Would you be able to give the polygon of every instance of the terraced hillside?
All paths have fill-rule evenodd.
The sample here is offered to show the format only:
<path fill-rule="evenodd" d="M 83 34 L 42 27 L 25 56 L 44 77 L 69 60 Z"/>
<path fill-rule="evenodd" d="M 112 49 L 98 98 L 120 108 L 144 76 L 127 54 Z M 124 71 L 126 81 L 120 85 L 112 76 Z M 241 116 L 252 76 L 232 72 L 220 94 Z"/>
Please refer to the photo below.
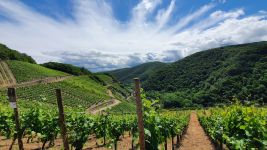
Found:
<path fill-rule="evenodd" d="M 44 78 L 49 77 L 67 76 L 68 74 L 64 72 L 59 71 L 47 68 L 44 67 L 39 65 L 25 62 L 20 61 L 8 60 L 7 63 L 9 67 L 13 73 L 18 83 L 20 83 Z"/>
<path fill-rule="evenodd" d="M 56 88 L 60 88 L 62 90 L 64 102 L 65 105 L 73 107 L 77 107 L 86 108 L 94 104 L 110 99 L 106 92 L 107 90 L 106 88 L 86 76 L 80 76 L 78 77 L 74 77 L 60 82 L 45 84 L 39 84 L 31 86 L 17 88 L 17 95 L 19 99 L 24 100 L 33 100 L 47 103 L 56 104 L 56 99 L 55 90 Z M 6 89 L 2 89 L 1 92 L 2 95 L 5 95 L 6 91 Z"/>
<path fill-rule="evenodd" d="M 15 85 L 16 84 L 16 80 L 7 64 L 6 63 L 5 61 L 0 61 L 0 87 Z"/>
<path fill-rule="evenodd" d="M 19 100 L 30 101 L 36 101 L 49 104 L 56 104 L 56 100 L 55 89 L 60 88 L 62 92 L 64 103 L 67 107 L 68 106 L 75 108 L 80 108 L 84 110 L 90 107 L 115 99 L 123 102 L 122 106 L 130 103 L 125 100 L 130 96 L 130 91 L 127 90 L 117 82 L 115 81 L 113 77 L 106 74 L 94 74 L 78 76 L 71 76 L 67 73 L 51 69 L 41 66 L 37 64 L 32 64 L 25 62 L 9 60 L 2 66 L 9 69 L 1 69 L 1 75 L 9 82 L 13 82 L 13 80 L 17 79 L 18 83 L 16 86 L 17 94 Z M 7 90 L 6 88 L 0 88 L 0 96 L 6 96 Z M 56 82 L 45 82 L 47 78 L 52 81 L 54 80 Z M 108 91 L 112 92 L 114 96 L 111 97 Z M 132 106 L 132 103 L 128 104 Z M 14 77 L 12 74 L 13 71 Z M 12 75 L 5 75 L 10 74 Z"/>

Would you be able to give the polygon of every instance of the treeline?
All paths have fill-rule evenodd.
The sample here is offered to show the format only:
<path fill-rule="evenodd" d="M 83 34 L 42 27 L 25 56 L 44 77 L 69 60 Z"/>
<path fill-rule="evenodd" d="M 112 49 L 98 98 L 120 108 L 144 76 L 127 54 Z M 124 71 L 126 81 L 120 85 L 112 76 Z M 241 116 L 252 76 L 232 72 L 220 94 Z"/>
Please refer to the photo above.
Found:
<path fill-rule="evenodd" d="M 22 61 L 26 62 L 33 63 L 35 64 L 36 62 L 32 57 L 27 55 L 28 54 L 21 53 L 15 50 L 9 49 L 6 45 L 0 44 L 0 60 L 15 60 Z"/>
<path fill-rule="evenodd" d="M 164 106 L 169 107 L 205 106 L 210 106 L 222 103 L 231 103 L 231 99 L 235 97 L 242 100 L 243 103 L 250 102 L 262 104 L 267 103 L 267 42 L 258 42 L 249 44 L 230 46 L 208 50 L 196 53 L 172 64 L 164 67 L 150 75 L 150 77 L 143 85 L 144 89 L 148 92 L 151 97 L 160 97 Z"/>
<path fill-rule="evenodd" d="M 91 75 L 92 73 L 88 70 L 83 67 L 79 67 L 69 64 L 60 63 L 54 62 L 47 62 L 49 63 L 45 63 L 41 65 L 44 66 L 44 67 L 60 71 L 68 73 L 74 75 L 78 76 L 79 75 Z"/>

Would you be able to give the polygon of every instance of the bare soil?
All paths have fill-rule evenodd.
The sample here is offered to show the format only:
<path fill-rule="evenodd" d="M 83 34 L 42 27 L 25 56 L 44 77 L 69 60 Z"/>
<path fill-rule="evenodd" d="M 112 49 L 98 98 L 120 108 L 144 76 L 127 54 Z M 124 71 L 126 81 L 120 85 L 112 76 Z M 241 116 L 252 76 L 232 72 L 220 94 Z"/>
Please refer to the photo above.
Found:
<path fill-rule="evenodd" d="M 197 116 L 195 112 L 192 112 L 190 118 L 190 120 L 188 128 L 181 142 L 181 144 L 179 148 L 179 150 L 215 150 L 214 146 L 207 135 L 205 133 L 198 120 Z"/>

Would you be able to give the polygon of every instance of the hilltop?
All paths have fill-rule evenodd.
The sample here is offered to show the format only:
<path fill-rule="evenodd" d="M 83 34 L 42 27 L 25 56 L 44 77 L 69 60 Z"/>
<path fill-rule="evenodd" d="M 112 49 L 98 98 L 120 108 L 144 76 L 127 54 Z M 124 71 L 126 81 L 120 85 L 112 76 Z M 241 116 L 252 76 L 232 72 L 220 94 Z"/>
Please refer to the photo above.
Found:
<path fill-rule="evenodd" d="M 32 63 L 36 63 L 36 62 L 32 57 L 27 55 L 28 54 L 21 53 L 15 50 L 13 50 L 7 47 L 7 46 L 0 43 L 0 60 L 16 60 Z"/>

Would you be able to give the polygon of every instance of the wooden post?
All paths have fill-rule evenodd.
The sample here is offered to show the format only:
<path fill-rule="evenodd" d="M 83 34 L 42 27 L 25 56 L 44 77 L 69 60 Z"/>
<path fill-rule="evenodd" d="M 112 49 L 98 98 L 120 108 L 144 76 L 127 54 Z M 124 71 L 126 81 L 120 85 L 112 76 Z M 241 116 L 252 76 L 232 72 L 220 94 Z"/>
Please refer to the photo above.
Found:
<path fill-rule="evenodd" d="M 176 147 L 179 147 L 180 137 L 177 133 L 176 138 L 177 138 Z"/>
<path fill-rule="evenodd" d="M 15 88 L 8 88 L 8 94 L 10 105 L 14 110 L 14 114 L 16 127 L 17 134 L 16 135 L 18 140 L 19 150 L 24 150 L 23 146 L 22 137 L 22 133 L 20 128 L 19 115 L 17 105 L 17 98 Z"/>
<path fill-rule="evenodd" d="M 174 136 L 172 136 L 172 150 L 174 150 Z"/>
<path fill-rule="evenodd" d="M 165 146 L 164 150 L 167 150 L 167 139 L 166 137 L 165 142 L 164 146 Z"/>
<path fill-rule="evenodd" d="M 60 89 L 56 89 L 57 102 L 58 106 L 59 114 L 59 124 L 60 122 L 61 133 L 63 141 L 64 146 L 64 150 L 69 150 L 69 146 L 67 134 L 67 131 L 65 123 L 64 111 L 62 99 L 61 91 Z"/>
<path fill-rule="evenodd" d="M 137 78 L 134 79 L 135 85 L 135 92 L 136 102 L 137 110 L 138 124 L 139 138 L 140 150 L 145 150 L 145 144 L 144 127 L 143 118 L 142 105 L 140 93 L 140 80 Z"/>

